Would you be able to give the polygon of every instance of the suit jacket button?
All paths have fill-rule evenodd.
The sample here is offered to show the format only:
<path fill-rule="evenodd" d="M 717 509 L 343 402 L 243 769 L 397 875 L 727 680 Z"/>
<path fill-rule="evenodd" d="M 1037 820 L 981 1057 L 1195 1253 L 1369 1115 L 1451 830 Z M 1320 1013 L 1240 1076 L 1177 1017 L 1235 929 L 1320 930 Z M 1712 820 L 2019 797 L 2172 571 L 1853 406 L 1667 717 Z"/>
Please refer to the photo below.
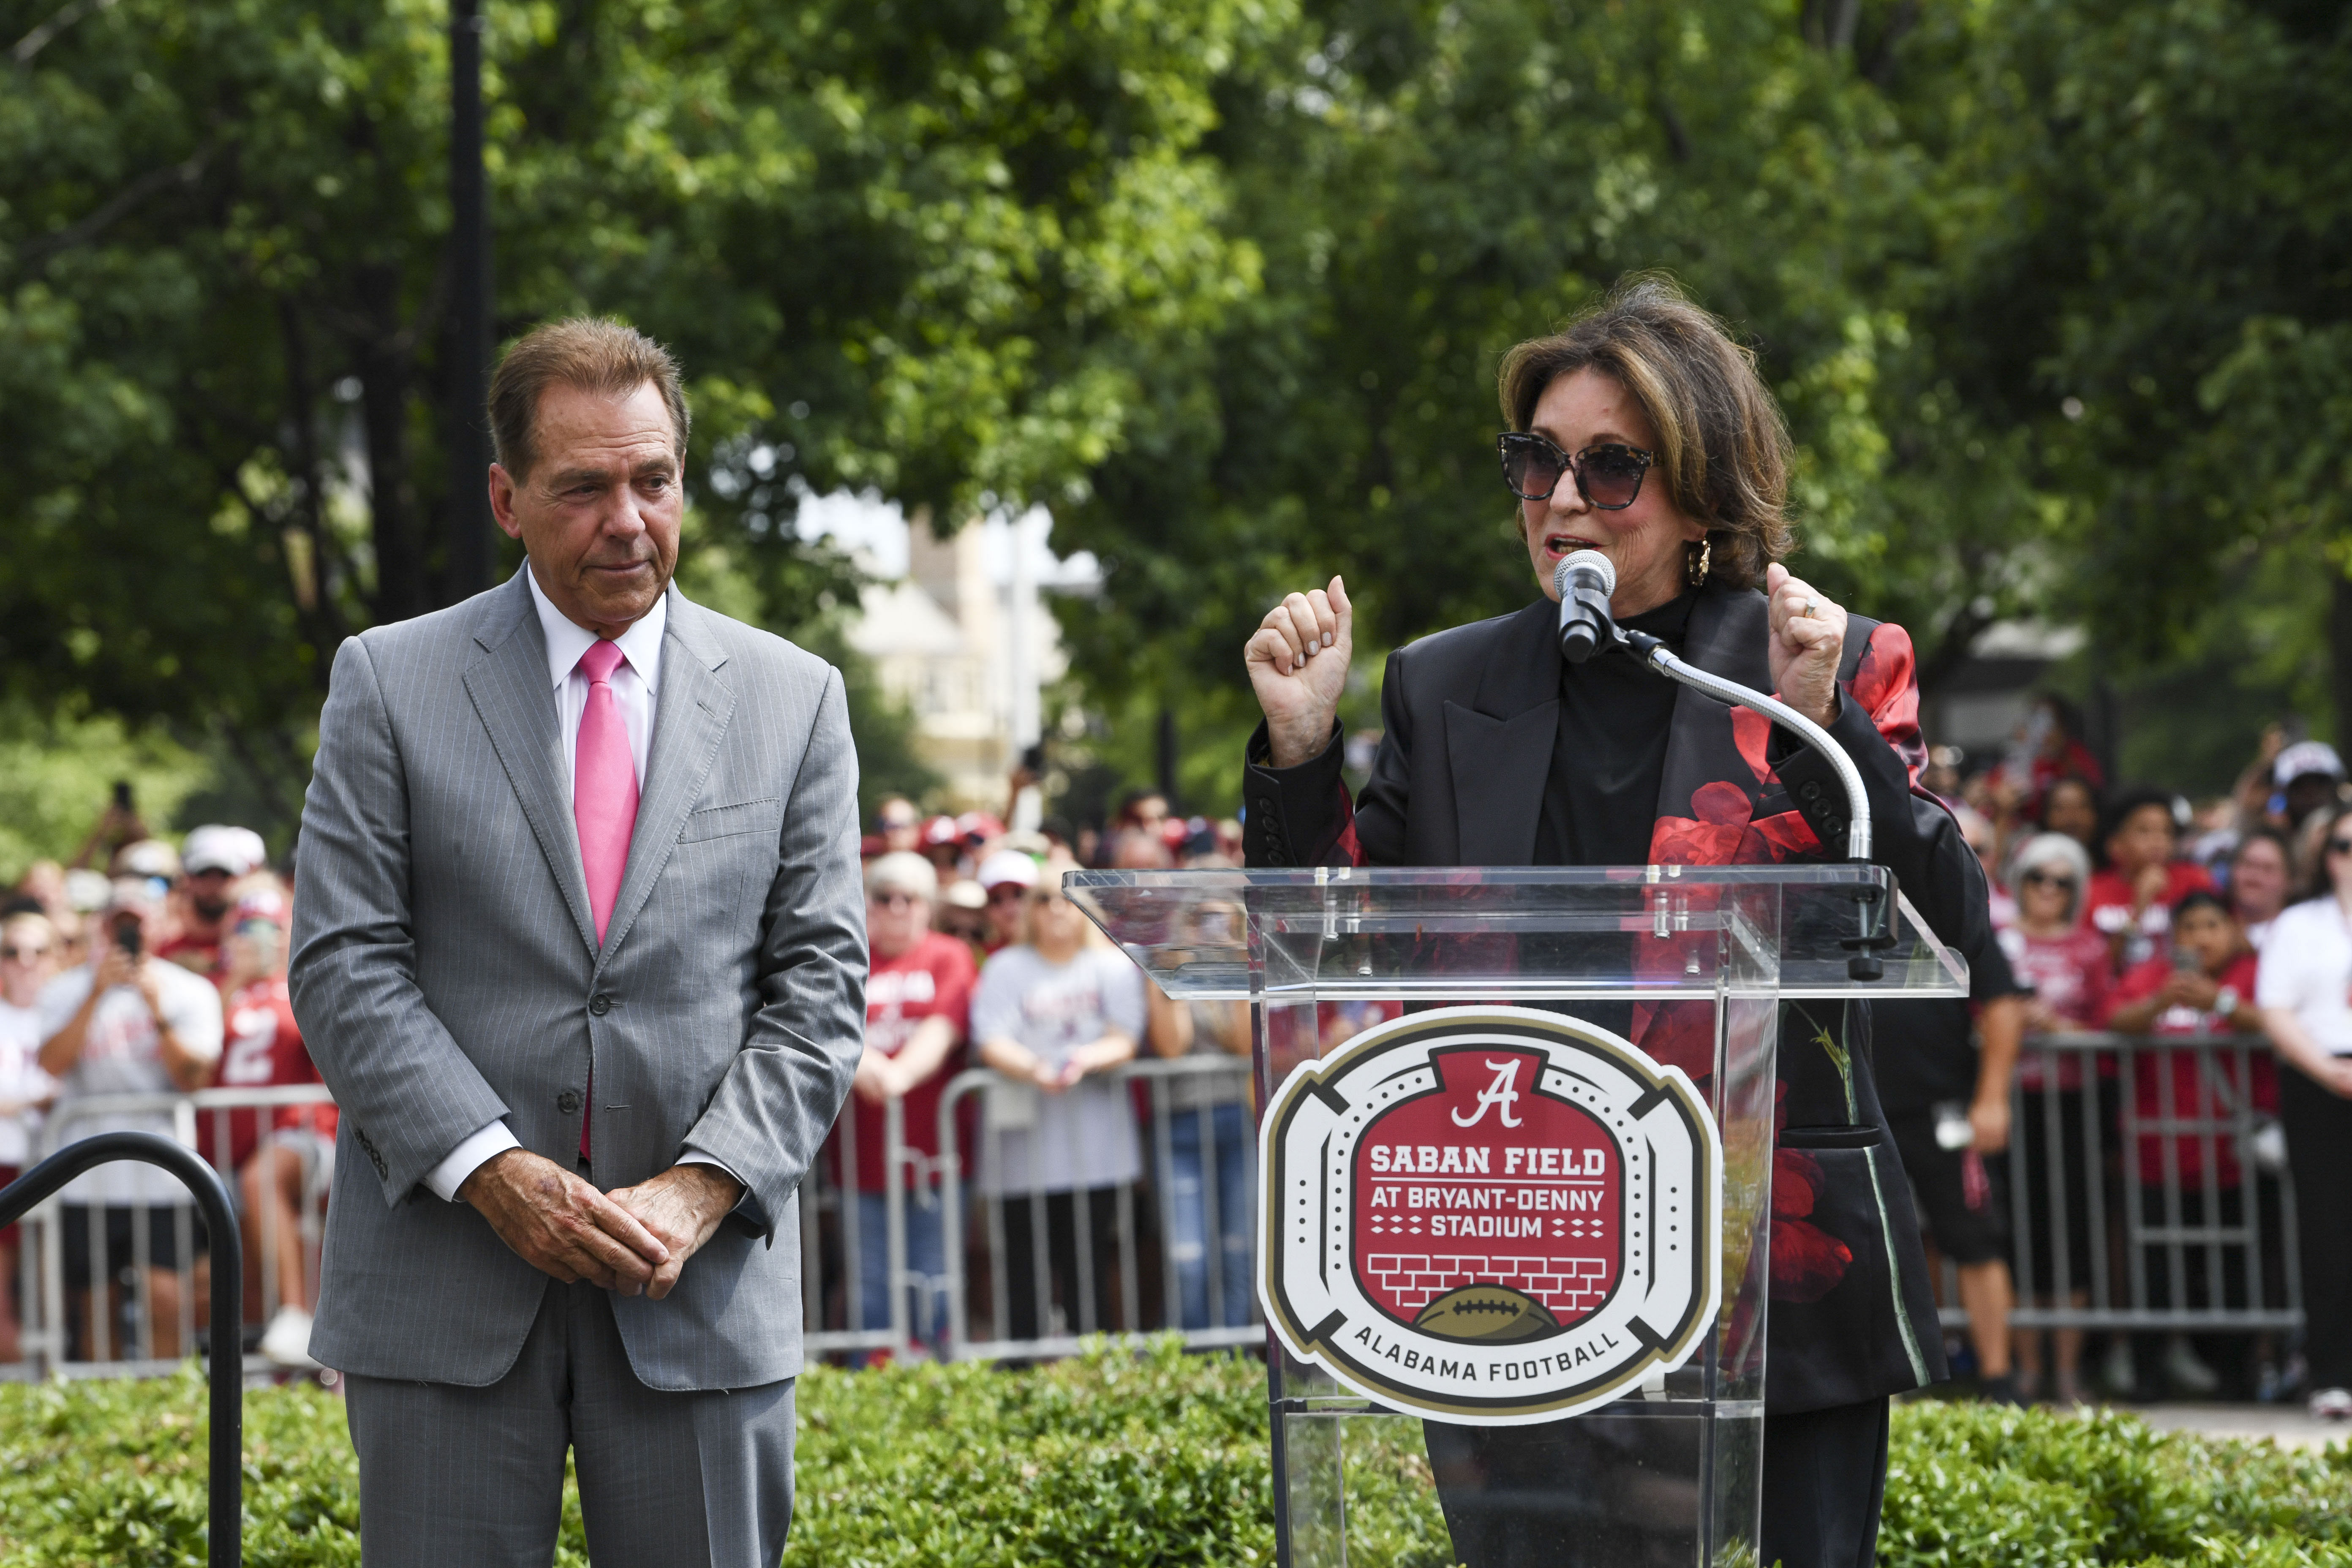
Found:
<path fill-rule="evenodd" d="M 578 1113 L 582 1107 L 582 1096 L 577 1090 L 566 1089 L 559 1095 L 557 1101 L 559 1110 L 566 1116 Z"/>
<path fill-rule="evenodd" d="M 1821 784 L 1817 782 L 1808 782 L 1802 785 L 1800 791 L 1801 797 L 1807 802 L 1814 802 L 1820 799 L 1822 792 Z"/>
<path fill-rule="evenodd" d="M 599 1016 L 606 1015 L 614 1005 L 613 999 L 608 994 L 599 993 L 593 995 L 588 1004 L 591 1013 Z"/>

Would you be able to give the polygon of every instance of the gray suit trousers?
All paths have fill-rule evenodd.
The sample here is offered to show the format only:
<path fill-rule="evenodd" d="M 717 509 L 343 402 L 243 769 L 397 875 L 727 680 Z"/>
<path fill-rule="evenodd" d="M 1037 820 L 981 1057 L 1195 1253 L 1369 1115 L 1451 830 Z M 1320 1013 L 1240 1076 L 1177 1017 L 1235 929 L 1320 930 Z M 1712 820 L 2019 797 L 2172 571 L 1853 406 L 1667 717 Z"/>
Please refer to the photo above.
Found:
<path fill-rule="evenodd" d="M 499 1382 L 482 1387 L 347 1375 L 347 1415 L 361 1469 L 362 1564 L 369 1568 L 548 1568 L 557 1545 L 567 1447 L 574 1454 L 589 1554 L 599 1568 L 710 1563 L 717 1568 L 775 1568 L 784 1549 L 793 1500 L 795 1379 L 736 1391 L 665 1392 L 649 1389 L 633 1373 L 605 1290 L 551 1280 L 516 1364 Z"/>

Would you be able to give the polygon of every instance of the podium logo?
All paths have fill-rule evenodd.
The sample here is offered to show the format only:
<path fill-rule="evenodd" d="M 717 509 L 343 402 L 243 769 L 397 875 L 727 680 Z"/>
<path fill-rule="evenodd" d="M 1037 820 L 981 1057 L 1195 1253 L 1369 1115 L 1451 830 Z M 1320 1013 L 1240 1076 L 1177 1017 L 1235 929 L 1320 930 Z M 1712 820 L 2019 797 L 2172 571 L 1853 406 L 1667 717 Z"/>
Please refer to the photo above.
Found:
<path fill-rule="evenodd" d="M 1455 1109 L 1453 1113 L 1455 1125 L 1465 1128 L 1478 1125 L 1491 1106 L 1502 1106 L 1501 1125 L 1514 1129 L 1521 1124 L 1519 1119 L 1512 1115 L 1510 1108 L 1519 1098 L 1514 1085 L 1521 1063 L 1517 1058 L 1500 1062 L 1488 1061 L 1485 1065 L 1495 1072 L 1494 1083 L 1477 1096 L 1477 1110 L 1465 1119 L 1461 1110 Z"/>
<path fill-rule="evenodd" d="M 1365 1396 L 1467 1423 L 1502 1425 L 1551 1419 L 1601 1405 L 1688 1359 L 1718 1306 L 1721 1157 L 1712 1118 L 1689 1080 L 1617 1037 L 1580 1021 L 1519 1008 L 1455 1008 L 1420 1013 L 1367 1032 L 1329 1058 L 1300 1064 L 1277 1091 L 1260 1131 L 1265 1184 L 1260 1289 L 1270 1322 L 1288 1348 Z"/>

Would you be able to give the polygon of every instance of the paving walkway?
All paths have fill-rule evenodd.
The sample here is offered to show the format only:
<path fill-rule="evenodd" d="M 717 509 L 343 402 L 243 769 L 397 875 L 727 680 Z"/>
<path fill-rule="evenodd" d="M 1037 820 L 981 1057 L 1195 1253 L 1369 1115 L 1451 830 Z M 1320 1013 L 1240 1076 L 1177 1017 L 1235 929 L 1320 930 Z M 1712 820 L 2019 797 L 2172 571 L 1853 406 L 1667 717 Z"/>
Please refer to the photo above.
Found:
<path fill-rule="evenodd" d="M 2290 1405 L 2167 1404 L 2145 1405 L 2116 1405 L 2161 1430 L 2189 1432 L 2210 1436 L 2274 1440 L 2280 1447 L 2314 1451 L 2352 1439 L 2352 1424 L 2317 1420 L 2308 1415 L 2300 1401 Z"/>

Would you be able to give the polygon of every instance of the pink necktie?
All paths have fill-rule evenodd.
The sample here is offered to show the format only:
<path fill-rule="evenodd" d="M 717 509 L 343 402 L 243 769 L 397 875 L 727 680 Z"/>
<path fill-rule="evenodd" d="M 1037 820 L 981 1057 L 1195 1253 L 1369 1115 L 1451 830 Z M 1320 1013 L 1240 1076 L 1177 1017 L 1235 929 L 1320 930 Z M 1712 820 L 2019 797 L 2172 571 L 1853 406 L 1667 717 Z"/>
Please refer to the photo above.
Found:
<path fill-rule="evenodd" d="M 590 682 L 575 747 L 573 810 L 592 915 L 599 944 L 603 943 L 624 877 L 640 794 L 628 738 L 609 679 L 625 657 L 615 642 L 599 638 L 582 657 L 579 667 Z M 583 1160 L 590 1155 L 589 1116 L 584 1110 L 580 1152 Z M 588 1090 L 593 1100 L 593 1073 Z"/>
<path fill-rule="evenodd" d="M 599 944 L 603 942 L 625 872 L 640 795 L 628 738 L 609 679 L 625 658 L 615 642 L 600 638 L 582 657 L 579 666 L 590 683 L 575 748 L 573 810 L 592 913 Z"/>

